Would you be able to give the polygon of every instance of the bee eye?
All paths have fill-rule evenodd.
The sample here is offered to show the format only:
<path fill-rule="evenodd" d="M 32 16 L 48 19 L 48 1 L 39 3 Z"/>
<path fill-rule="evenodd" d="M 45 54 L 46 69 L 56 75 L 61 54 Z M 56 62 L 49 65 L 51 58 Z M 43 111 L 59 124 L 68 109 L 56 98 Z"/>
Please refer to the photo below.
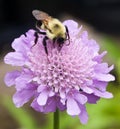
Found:
<path fill-rule="evenodd" d="M 37 21 L 36 24 L 38 27 L 41 27 L 42 23 L 41 21 Z"/>
<path fill-rule="evenodd" d="M 58 44 L 59 43 L 63 43 L 64 42 L 64 38 L 61 38 L 61 37 L 57 39 Z"/>

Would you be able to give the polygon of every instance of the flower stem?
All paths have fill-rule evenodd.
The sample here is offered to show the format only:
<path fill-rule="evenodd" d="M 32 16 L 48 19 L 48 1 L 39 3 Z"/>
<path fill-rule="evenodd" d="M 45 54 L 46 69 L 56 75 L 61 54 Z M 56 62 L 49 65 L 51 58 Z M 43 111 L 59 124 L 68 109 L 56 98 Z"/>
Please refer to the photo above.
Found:
<path fill-rule="evenodd" d="M 53 129 L 59 129 L 59 110 L 57 109 L 55 113 L 54 111 L 54 119 L 53 117 L 54 120 L 53 127 L 54 125 Z"/>

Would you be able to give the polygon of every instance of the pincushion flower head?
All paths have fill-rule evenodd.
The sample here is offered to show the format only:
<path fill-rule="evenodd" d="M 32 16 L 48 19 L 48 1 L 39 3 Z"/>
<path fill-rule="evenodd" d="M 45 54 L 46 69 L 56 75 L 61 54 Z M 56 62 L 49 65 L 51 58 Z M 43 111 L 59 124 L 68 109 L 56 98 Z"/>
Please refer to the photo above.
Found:
<path fill-rule="evenodd" d="M 44 47 L 42 42 L 43 42 L 44 35 L 40 34 L 39 35 L 37 43 L 35 45 L 35 30 L 29 30 L 26 34 L 21 36 L 13 41 L 12 46 L 14 51 L 7 54 L 4 59 L 5 63 L 14 66 L 18 66 L 22 69 L 10 72 L 6 74 L 5 78 L 5 82 L 7 86 L 15 85 L 16 91 L 13 97 L 13 101 L 17 107 L 20 107 L 30 100 L 32 100 L 31 106 L 37 111 L 45 113 L 54 112 L 58 109 L 62 111 L 66 110 L 69 115 L 74 116 L 78 116 L 81 122 L 81 123 L 85 124 L 87 122 L 88 118 L 87 112 L 85 106 L 86 103 L 94 104 L 98 100 L 102 97 L 103 98 L 113 98 L 112 94 L 106 91 L 107 83 L 114 80 L 114 76 L 109 73 L 113 68 L 113 65 L 109 67 L 107 63 L 101 61 L 106 52 L 99 54 L 99 45 L 92 39 L 88 39 L 88 35 L 86 31 L 82 32 L 81 27 L 78 27 L 78 25 L 75 21 L 71 20 L 67 20 L 62 24 L 66 25 L 69 31 L 70 41 L 66 40 L 61 49 L 56 45 L 57 43 L 53 44 L 53 41 L 49 39 L 47 41 L 47 46 L 48 54 L 46 54 Z"/>

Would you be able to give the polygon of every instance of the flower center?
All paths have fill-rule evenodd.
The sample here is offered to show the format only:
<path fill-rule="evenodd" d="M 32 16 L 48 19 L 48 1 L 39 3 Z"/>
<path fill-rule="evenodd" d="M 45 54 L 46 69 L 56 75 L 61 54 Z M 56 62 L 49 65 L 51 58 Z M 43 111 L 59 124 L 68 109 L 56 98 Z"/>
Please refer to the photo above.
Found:
<path fill-rule="evenodd" d="M 36 81 L 39 85 L 43 86 L 47 86 L 53 88 L 54 91 L 57 92 L 62 88 L 75 88 L 78 90 L 80 89 L 83 84 L 87 81 L 87 82 L 91 81 L 93 68 L 92 70 L 93 63 L 90 62 L 92 61 L 87 61 L 83 62 L 82 60 L 77 59 L 72 55 L 66 55 L 61 52 L 58 52 L 57 49 L 53 49 L 51 53 L 49 55 L 41 56 L 40 54 L 33 52 L 30 56 L 30 61 L 31 63 L 30 68 L 35 74 L 37 79 L 33 80 Z M 91 63 L 88 63 L 89 62 Z"/>

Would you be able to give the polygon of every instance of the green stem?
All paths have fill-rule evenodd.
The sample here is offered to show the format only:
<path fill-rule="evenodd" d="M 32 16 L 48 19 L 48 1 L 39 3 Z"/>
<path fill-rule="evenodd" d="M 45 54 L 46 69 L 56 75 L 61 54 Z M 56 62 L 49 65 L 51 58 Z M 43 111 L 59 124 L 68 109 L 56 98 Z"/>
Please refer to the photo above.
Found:
<path fill-rule="evenodd" d="M 55 113 L 54 111 L 54 116 L 53 120 L 54 118 L 54 124 L 53 122 L 54 126 L 53 124 L 54 128 L 52 129 L 59 129 L 59 110 L 57 109 Z"/>

